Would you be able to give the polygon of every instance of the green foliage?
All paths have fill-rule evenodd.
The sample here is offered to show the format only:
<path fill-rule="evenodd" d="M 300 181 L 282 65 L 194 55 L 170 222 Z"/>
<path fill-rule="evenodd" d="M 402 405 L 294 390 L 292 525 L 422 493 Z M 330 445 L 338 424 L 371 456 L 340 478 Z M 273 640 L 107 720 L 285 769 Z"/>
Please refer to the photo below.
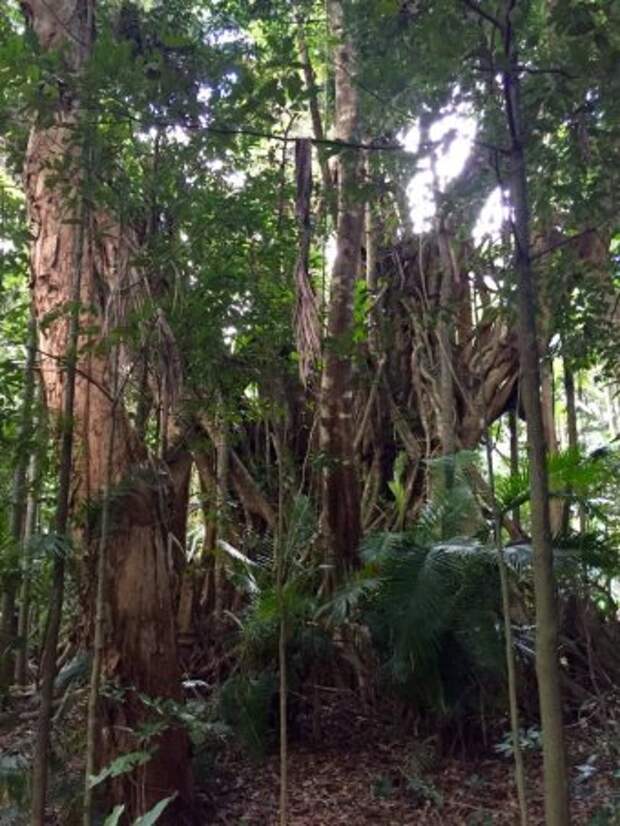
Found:
<path fill-rule="evenodd" d="M 354 316 L 354 322 L 353 341 L 357 344 L 363 343 L 367 340 L 368 332 L 368 318 L 371 310 L 372 300 L 365 282 L 361 280 L 357 280 L 355 286 L 353 314 Z"/>
<path fill-rule="evenodd" d="M 617 477 L 618 461 L 617 451 L 611 448 L 602 448 L 589 455 L 569 450 L 556 452 L 548 457 L 549 488 L 552 496 L 569 500 L 584 506 L 593 516 L 606 520 L 605 509 L 600 507 L 602 495 L 609 492 Z M 499 476 L 496 481 L 496 496 L 501 510 L 505 513 L 526 501 L 530 496 L 529 465 L 523 461 L 519 474 L 505 477 Z"/>
<path fill-rule="evenodd" d="M 587 826 L 618 826 L 620 823 L 620 808 L 612 802 L 611 802 L 597 809 L 588 822 Z"/>
<path fill-rule="evenodd" d="M 416 541 L 423 544 L 449 539 L 459 536 L 472 536 L 485 529 L 480 514 L 480 508 L 473 494 L 469 476 L 470 468 L 475 468 L 479 460 L 475 451 L 460 451 L 456 455 L 427 460 L 431 482 L 432 495 L 430 500 L 423 507 L 416 522 L 415 529 Z M 446 485 L 447 474 L 450 474 L 450 486 Z"/>
<path fill-rule="evenodd" d="M 18 753 L 5 753 L 0 756 L 0 806 L 2 807 L 14 804 L 21 808 L 26 806 L 30 795 L 30 774 L 28 761 L 24 756 Z"/>
<path fill-rule="evenodd" d="M 256 758 L 262 757 L 274 739 L 274 723 L 272 711 L 277 687 L 277 679 L 274 673 L 264 671 L 255 677 L 240 674 L 234 675 L 225 681 L 219 690 L 219 711 L 224 722 L 235 732 L 250 755 Z"/>
<path fill-rule="evenodd" d="M 176 793 L 159 801 L 146 813 L 135 820 L 133 826 L 152 826 L 161 816 L 170 803 L 177 797 Z"/>
<path fill-rule="evenodd" d="M 293 178 L 290 145 L 272 138 L 309 133 L 308 98 L 296 56 L 295 34 L 303 27 L 316 73 L 324 130 L 329 135 L 333 82 L 324 14 L 311 2 L 300 2 L 294 14 L 285 0 L 203 3 L 182 0 L 98 3 L 95 51 L 80 78 L 68 71 L 60 54 L 42 54 L 24 25 L 17 1 L 8 0 L 0 13 L 0 443 L 0 496 L 8 503 L 16 436 L 27 313 L 27 220 L 17 182 L 31 123 L 49 124 L 61 98 L 80 100 L 88 117 L 74 126 L 76 146 L 87 136 L 92 166 L 87 195 L 96 208 L 132 230 L 132 260 L 146 287 L 128 310 L 121 334 L 125 348 L 146 358 L 146 385 L 159 385 L 166 370 L 183 376 L 179 421 L 216 409 L 225 416 L 232 442 L 249 448 L 251 471 L 271 496 L 276 485 L 250 441 L 248 424 L 277 417 L 296 395 L 292 327 L 297 229 L 292 208 Z M 467 477 L 478 458 L 472 453 L 428 461 L 432 501 L 424 505 L 413 531 L 369 536 L 364 548 L 364 566 L 328 598 L 319 596 L 325 575 L 312 550 L 316 521 L 311 499 L 298 497 L 285 515 L 277 566 L 266 536 L 259 557 L 218 547 L 233 585 L 247 596 L 234 639 L 237 669 L 221 688 L 220 713 L 255 755 L 263 753 L 273 737 L 278 633 L 284 620 L 291 695 L 295 694 L 311 670 L 335 655 L 333 638 L 369 628 L 384 679 L 412 704 L 440 714 L 466 713 L 474 707 L 479 684 L 499 685 L 503 679 L 496 556 Z M 596 226 L 605 238 L 617 236 L 618 148 L 620 21 L 617 3 L 561 0 L 518 4 L 516 11 L 523 68 L 523 99 L 534 223 L 545 243 L 549 227 L 565 236 Z M 502 69 L 501 38 L 491 36 L 488 23 L 454 2 L 414 3 L 380 0 L 346 4 L 346 27 L 358 50 L 358 82 L 365 136 L 389 143 L 423 116 L 464 106 L 476 116 L 480 151 L 488 151 L 491 163 L 477 164 L 467 183 L 457 233 L 466 234 L 478 206 L 498 180 L 507 180 L 506 130 L 495 78 Z M 596 267 L 568 244 L 535 259 L 550 333 L 560 334 L 562 353 L 579 366 L 602 365 L 611 376 L 620 348 L 607 316 L 618 268 L 618 237 Z M 565 591 L 618 577 L 618 456 L 612 451 L 602 457 L 559 453 L 548 463 L 553 493 L 586 509 L 591 530 L 579 536 L 570 531 L 556 540 L 556 567 Z M 356 194 L 376 202 L 387 248 L 403 229 L 393 226 L 393 196 L 429 158 L 424 151 L 372 153 L 370 179 Z M 462 267 L 467 280 L 470 265 L 497 274 L 499 283 L 482 312 L 483 325 L 512 315 L 515 292 L 504 241 Z M 155 716 L 136 733 L 147 742 L 176 718 L 184 721 L 196 746 L 205 747 L 214 731 L 199 720 L 202 709 L 179 708 L 142 697 Z M 44 605 L 50 560 L 61 553 L 74 562 L 67 539 L 49 534 L 45 488 L 41 535 L 33 540 L 33 600 Z M 355 361 L 365 356 L 368 314 L 374 297 L 358 278 L 353 305 L 353 334 L 331 344 Z M 407 516 L 406 457 L 397 440 L 392 476 L 382 488 L 403 527 Z M 505 549 L 513 586 L 529 587 L 532 547 L 525 541 Z M 498 480 L 497 491 L 503 513 L 528 500 L 528 467 L 519 476 Z M 8 509 L 0 509 L 0 577 L 18 572 L 17 546 L 8 539 Z M 330 221 L 313 228 L 312 275 L 316 282 L 326 259 L 320 247 Z M 412 793 L 438 803 L 431 789 L 413 773 Z M 614 597 L 597 587 L 596 604 L 613 617 Z M 134 767 L 126 754 L 97 782 Z M 171 330 L 167 338 L 155 324 L 163 313 Z M 142 389 L 128 386 L 131 413 Z M 67 314 L 66 304 L 47 319 Z M 61 182 L 64 169 L 51 170 Z M 96 506 L 88 513 L 93 528 Z"/>
<path fill-rule="evenodd" d="M 316 528 L 314 508 L 308 497 L 299 496 L 295 498 L 286 516 L 279 554 L 281 579 L 279 584 L 275 560 L 265 556 L 250 567 L 245 561 L 237 562 L 238 575 L 243 572 L 248 590 L 249 606 L 240 619 L 239 652 L 240 662 L 243 668 L 256 670 L 276 660 L 280 618 L 285 617 L 291 646 L 305 646 L 313 635 L 310 625 L 317 608 L 316 594 L 320 576 L 319 566 L 310 554 L 311 544 Z"/>
<path fill-rule="evenodd" d="M 134 820 L 132 826 L 152 826 L 161 816 L 167 807 L 177 796 L 175 792 L 175 794 L 159 801 L 146 813 Z M 104 826 L 117 826 L 125 810 L 125 804 L 119 804 L 114 809 L 106 818 L 104 822 Z"/>
<path fill-rule="evenodd" d="M 373 782 L 373 792 L 374 796 L 384 800 L 391 797 L 394 791 L 394 783 L 390 776 L 382 775 Z"/>
<path fill-rule="evenodd" d="M 151 759 L 152 753 L 148 751 L 141 750 L 126 753 L 114 759 L 110 764 L 106 766 L 96 775 L 90 778 L 90 786 L 94 787 L 107 780 L 130 772 L 143 765 Z"/>
<path fill-rule="evenodd" d="M 434 783 L 415 773 L 405 773 L 406 785 L 408 792 L 414 799 L 417 804 L 429 802 L 440 809 L 443 804 L 443 796 L 437 789 Z"/>
<path fill-rule="evenodd" d="M 124 812 L 125 808 L 124 804 L 118 804 L 113 810 L 106 818 L 104 822 L 104 826 L 117 826 Z"/>
<path fill-rule="evenodd" d="M 407 502 L 407 495 L 405 475 L 407 459 L 407 455 L 404 451 L 399 453 L 394 463 L 393 476 L 392 480 L 388 482 L 389 489 L 394 499 L 398 515 L 398 523 L 401 524 L 404 519 Z"/>
<path fill-rule="evenodd" d="M 586 532 L 578 532 L 569 523 L 554 539 L 554 554 L 557 574 L 561 585 L 568 594 L 587 586 L 600 609 L 613 616 L 616 607 L 608 589 L 601 587 L 602 583 L 614 580 L 620 572 L 620 557 L 618 550 L 620 531 L 619 513 L 617 508 L 619 459 L 617 449 L 604 446 L 589 455 L 568 450 L 550 456 L 548 462 L 550 491 L 554 496 L 574 508 L 579 507 L 589 520 Z M 509 513 L 514 507 L 528 502 L 530 494 L 528 464 L 524 462 L 518 475 L 498 477 L 496 481 L 496 495 L 502 512 Z M 531 546 L 526 542 L 507 544 L 505 551 L 506 560 L 515 572 L 528 578 L 532 559 Z"/>
<path fill-rule="evenodd" d="M 274 559 L 266 557 L 249 566 L 246 561 L 237 560 L 237 582 L 246 582 L 249 604 L 239 618 L 237 638 L 238 672 L 231 675 L 221 688 L 220 701 L 222 720 L 237 732 L 249 751 L 256 756 L 263 755 L 273 741 L 277 719 L 275 714 L 277 685 L 275 665 L 278 660 L 278 645 L 281 619 L 285 619 L 286 633 L 287 685 L 292 697 L 299 690 L 310 670 L 326 660 L 333 652 L 331 636 L 324 624 L 318 622 L 322 602 L 317 592 L 323 570 L 309 551 L 317 527 L 313 505 L 307 497 L 297 496 L 291 503 L 284 516 L 284 527 L 278 551 L 280 580 Z"/>
<path fill-rule="evenodd" d="M 478 679 L 501 680 L 503 672 L 502 641 L 499 626 L 499 590 L 497 569 L 492 555 L 477 543 L 457 540 L 428 546 L 416 544 L 415 535 L 369 537 L 364 546 L 364 558 L 379 565 L 379 584 L 369 597 L 365 613 L 377 650 L 383 657 L 386 676 L 414 705 L 443 714 L 464 711 L 474 700 L 474 690 Z"/>
<path fill-rule="evenodd" d="M 519 730 L 519 744 L 522 752 L 529 751 L 540 751 L 542 748 L 542 733 L 540 729 L 535 726 L 531 726 L 526 729 Z M 495 745 L 495 751 L 508 759 L 513 759 L 514 751 L 512 732 L 507 732 L 503 739 Z"/>

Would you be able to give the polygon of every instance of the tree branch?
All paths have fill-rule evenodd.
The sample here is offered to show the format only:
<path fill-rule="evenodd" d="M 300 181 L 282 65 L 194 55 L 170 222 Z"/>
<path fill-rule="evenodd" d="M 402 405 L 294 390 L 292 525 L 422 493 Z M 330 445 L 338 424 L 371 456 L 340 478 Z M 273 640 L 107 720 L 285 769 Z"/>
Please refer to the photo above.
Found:
<path fill-rule="evenodd" d="M 480 6 L 475 0 L 461 0 L 461 2 L 480 17 L 490 23 L 501 32 L 503 32 L 503 26 L 499 20 Z"/>

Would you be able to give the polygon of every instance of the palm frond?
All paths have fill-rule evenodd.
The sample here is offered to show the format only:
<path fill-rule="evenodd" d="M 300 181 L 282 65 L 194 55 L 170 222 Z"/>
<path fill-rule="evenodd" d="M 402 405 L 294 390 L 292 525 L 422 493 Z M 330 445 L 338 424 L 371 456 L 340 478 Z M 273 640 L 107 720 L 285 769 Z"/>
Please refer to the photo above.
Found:
<path fill-rule="evenodd" d="M 383 653 L 386 672 L 395 685 L 400 685 L 421 702 L 446 711 L 457 698 L 456 685 L 462 687 L 476 670 L 501 676 L 503 669 L 499 615 L 499 589 L 496 552 L 476 539 L 460 538 L 423 545 L 416 543 L 417 533 L 381 535 L 367 539 L 365 553 L 373 559 L 375 585 L 366 592 L 365 616 L 378 650 Z"/>

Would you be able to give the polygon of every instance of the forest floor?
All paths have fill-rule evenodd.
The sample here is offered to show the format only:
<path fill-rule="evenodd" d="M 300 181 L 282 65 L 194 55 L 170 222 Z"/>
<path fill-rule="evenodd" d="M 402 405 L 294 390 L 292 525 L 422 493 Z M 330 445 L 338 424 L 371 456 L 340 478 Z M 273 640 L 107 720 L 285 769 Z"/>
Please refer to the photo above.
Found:
<path fill-rule="evenodd" d="M 386 717 L 371 717 L 351 708 L 335 705 L 322 708 L 320 736 L 313 742 L 292 742 L 289 752 L 289 826 L 383 826 L 516 826 L 519 822 L 511 759 L 494 751 L 492 738 L 486 750 L 478 748 L 478 755 L 438 756 L 435 740 L 403 733 Z M 196 773 L 201 809 L 205 812 L 204 823 L 222 826 L 277 826 L 280 762 L 275 752 L 261 760 L 251 760 L 239 748 L 229 744 L 219 749 L 207 772 Z M 605 728 L 584 717 L 568 727 L 573 826 L 620 826 L 620 744 L 613 739 L 614 723 Z M 83 703 L 80 698 L 68 713 L 54 741 L 56 756 L 49 826 L 67 826 L 80 821 L 74 806 L 81 783 L 81 760 L 83 733 Z M 10 725 L 0 725 L 0 826 L 17 826 L 24 823 L 26 807 L 17 800 L 25 791 L 23 782 L 3 787 L 2 762 L 8 760 L 27 771 L 34 731 L 32 711 L 20 712 Z M 535 749 L 526 753 L 531 826 L 543 826 L 541 754 Z"/>
<path fill-rule="evenodd" d="M 342 823 L 357 826 L 432 826 L 516 826 L 520 821 L 511 759 L 496 753 L 492 746 L 480 757 L 437 757 L 433 739 L 418 741 L 412 736 L 395 735 L 384 722 L 359 715 L 345 734 L 339 724 L 316 745 L 291 745 L 289 757 L 289 826 L 337 826 Z M 620 743 L 610 743 L 610 731 L 582 721 L 568 727 L 573 823 L 577 826 L 620 826 L 620 765 L 617 757 Z M 230 826 L 276 826 L 278 819 L 279 760 L 277 754 L 254 764 L 236 754 L 223 755 L 208 791 L 215 823 Z M 541 754 L 538 750 L 526 754 L 531 826 L 544 825 Z"/>

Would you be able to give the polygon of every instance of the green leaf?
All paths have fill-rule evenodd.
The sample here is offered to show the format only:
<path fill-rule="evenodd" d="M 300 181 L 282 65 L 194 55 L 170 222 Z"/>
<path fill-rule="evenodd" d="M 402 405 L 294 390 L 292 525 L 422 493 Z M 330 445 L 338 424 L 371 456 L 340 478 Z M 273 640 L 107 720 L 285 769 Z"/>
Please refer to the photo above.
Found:
<path fill-rule="evenodd" d="M 119 822 L 120 818 L 123 813 L 125 809 L 125 804 L 118 804 L 113 810 L 110 815 L 106 818 L 104 822 L 104 826 L 116 826 Z"/>
<path fill-rule="evenodd" d="M 90 777 L 90 784 L 91 788 L 99 784 L 109 778 L 116 777 L 128 772 L 145 763 L 151 758 L 151 753 L 146 751 L 135 751 L 120 756 L 114 760 L 98 774 Z"/>
<path fill-rule="evenodd" d="M 148 812 L 135 820 L 133 826 L 152 826 L 159 818 L 165 809 L 169 804 L 177 795 L 175 792 L 174 794 L 160 801 Z"/>

